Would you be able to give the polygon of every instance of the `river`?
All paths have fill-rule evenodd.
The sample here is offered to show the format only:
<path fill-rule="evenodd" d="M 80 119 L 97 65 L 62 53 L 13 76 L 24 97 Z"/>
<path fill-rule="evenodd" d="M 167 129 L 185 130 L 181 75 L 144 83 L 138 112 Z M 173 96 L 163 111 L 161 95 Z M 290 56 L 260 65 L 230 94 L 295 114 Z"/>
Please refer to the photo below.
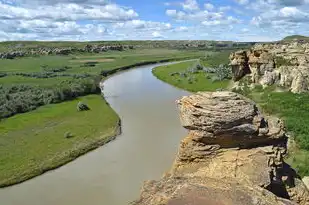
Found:
<path fill-rule="evenodd" d="M 138 198 L 141 186 L 145 180 L 160 178 L 164 172 L 169 170 L 176 155 L 178 146 L 181 140 L 186 135 L 186 131 L 181 127 L 175 100 L 188 93 L 173 87 L 156 79 L 150 71 L 159 64 L 140 67 L 116 74 L 104 82 L 104 96 L 113 108 L 119 115 L 122 121 L 122 134 L 114 141 L 85 155 L 66 165 L 18 185 L 0 189 L 0 205 L 124 205 Z"/>

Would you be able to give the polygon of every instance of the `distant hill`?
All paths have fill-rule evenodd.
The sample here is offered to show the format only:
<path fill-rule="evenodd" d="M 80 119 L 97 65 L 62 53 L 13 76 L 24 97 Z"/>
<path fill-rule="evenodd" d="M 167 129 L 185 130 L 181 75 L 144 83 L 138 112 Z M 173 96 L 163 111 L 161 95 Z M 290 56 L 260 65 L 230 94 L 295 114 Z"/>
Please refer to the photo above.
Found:
<path fill-rule="evenodd" d="M 300 40 L 304 40 L 309 41 L 309 37 L 300 35 L 290 35 L 292 36 L 288 36 L 283 39 L 283 41 Z"/>

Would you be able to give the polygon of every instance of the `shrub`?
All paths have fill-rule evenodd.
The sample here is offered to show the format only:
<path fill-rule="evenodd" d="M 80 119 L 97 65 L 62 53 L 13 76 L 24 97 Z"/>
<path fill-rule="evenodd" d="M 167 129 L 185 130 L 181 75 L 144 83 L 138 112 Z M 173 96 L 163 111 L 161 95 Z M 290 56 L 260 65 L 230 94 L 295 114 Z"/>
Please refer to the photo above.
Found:
<path fill-rule="evenodd" d="M 178 72 L 177 72 L 170 73 L 170 76 L 175 76 L 181 74 Z"/>
<path fill-rule="evenodd" d="M 87 106 L 89 105 L 84 104 L 83 102 L 79 102 L 77 106 L 77 110 L 80 111 L 87 111 L 91 109 Z"/>
<path fill-rule="evenodd" d="M 43 70 L 43 71 L 48 72 L 53 72 L 54 73 L 59 72 L 63 72 L 69 69 L 71 69 L 71 67 L 67 66 L 56 68 L 48 68 L 48 66 L 44 65 L 42 66 L 41 66 Z"/>
<path fill-rule="evenodd" d="M 97 66 L 95 65 L 99 63 L 95 61 L 91 62 L 87 62 L 82 65 L 84 67 L 94 67 Z"/>
<path fill-rule="evenodd" d="M 0 119 L 9 117 L 14 115 L 18 113 L 22 113 L 30 111 L 44 105 L 53 103 L 57 103 L 68 100 L 71 100 L 77 97 L 89 94 L 100 93 L 101 91 L 97 84 L 97 79 L 88 78 L 75 80 L 77 79 L 68 80 L 64 81 L 55 87 L 51 88 L 42 88 L 38 86 L 34 86 L 26 85 L 21 84 L 8 86 L 9 87 L 0 86 Z"/>
<path fill-rule="evenodd" d="M 291 66 L 292 64 L 290 61 L 282 57 L 276 57 L 275 61 L 276 63 L 276 67 L 278 68 L 282 66 Z"/>
<path fill-rule="evenodd" d="M 221 81 L 225 79 L 231 79 L 232 75 L 231 69 L 226 65 L 221 64 L 215 69 L 215 73 L 219 81 Z"/>
<path fill-rule="evenodd" d="M 8 76 L 7 75 L 7 73 L 0 73 L 0 78 Z"/>
<path fill-rule="evenodd" d="M 70 132 L 65 132 L 64 137 L 68 139 L 74 137 L 74 135 Z"/>

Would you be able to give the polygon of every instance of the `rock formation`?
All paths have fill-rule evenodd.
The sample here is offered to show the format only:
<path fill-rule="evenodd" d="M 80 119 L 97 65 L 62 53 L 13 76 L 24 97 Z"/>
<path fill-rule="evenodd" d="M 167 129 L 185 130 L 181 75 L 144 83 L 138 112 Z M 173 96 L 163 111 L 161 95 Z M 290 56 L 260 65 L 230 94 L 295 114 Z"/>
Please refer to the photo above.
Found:
<path fill-rule="evenodd" d="M 287 151 L 286 147 L 287 139 L 283 123 L 280 119 L 273 117 L 266 117 L 262 115 L 254 102 L 238 94 L 231 92 L 201 92 L 191 96 L 185 97 L 177 101 L 180 111 L 181 124 L 189 131 L 189 135 L 181 143 L 175 162 L 171 171 L 159 181 L 146 182 L 142 191 L 141 198 L 134 204 L 141 205 L 155 205 L 210 204 L 278 204 L 294 204 L 309 205 L 309 193 L 304 184 L 297 174 L 289 165 L 284 162 L 284 157 Z"/>
<path fill-rule="evenodd" d="M 262 86 L 267 86 L 275 84 L 286 88 L 295 93 L 305 92 L 309 90 L 309 43 L 303 43 L 293 42 L 295 43 L 283 44 L 263 44 L 265 45 L 258 44 L 248 51 L 240 51 L 230 54 L 230 63 L 235 81 L 238 81 L 246 75 L 250 75 L 250 83 L 264 85 Z"/>

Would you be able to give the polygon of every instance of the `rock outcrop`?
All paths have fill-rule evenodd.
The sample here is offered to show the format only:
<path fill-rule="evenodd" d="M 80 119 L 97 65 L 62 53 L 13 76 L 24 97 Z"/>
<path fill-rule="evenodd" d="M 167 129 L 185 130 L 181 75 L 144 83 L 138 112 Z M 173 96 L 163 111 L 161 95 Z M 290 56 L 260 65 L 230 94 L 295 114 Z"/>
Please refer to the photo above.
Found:
<path fill-rule="evenodd" d="M 134 204 L 145 205 L 155 205 L 164 204 L 169 205 L 178 204 L 280 204 L 298 204 L 305 205 L 309 204 L 309 193 L 304 184 L 297 174 L 289 165 L 284 162 L 284 157 L 287 151 L 286 145 L 287 139 L 283 123 L 280 119 L 273 117 L 267 117 L 262 115 L 254 102 L 238 94 L 231 92 L 201 92 L 191 96 L 185 97 L 177 101 L 180 111 L 181 124 L 189 131 L 189 135 L 181 143 L 175 162 L 171 171 L 159 181 L 152 181 L 145 184 L 142 191 L 141 198 Z"/>
<path fill-rule="evenodd" d="M 284 87 L 295 93 L 305 92 L 309 90 L 309 43 L 301 43 L 296 42 L 288 44 L 263 44 L 265 45 L 258 44 L 248 51 L 240 51 L 230 54 L 230 64 L 232 69 L 234 81 L 237 81 L 241 79 L 246 75 L 248 75 L 252 84 L 260 84 L 264 86 L 275 85 Z"/>

